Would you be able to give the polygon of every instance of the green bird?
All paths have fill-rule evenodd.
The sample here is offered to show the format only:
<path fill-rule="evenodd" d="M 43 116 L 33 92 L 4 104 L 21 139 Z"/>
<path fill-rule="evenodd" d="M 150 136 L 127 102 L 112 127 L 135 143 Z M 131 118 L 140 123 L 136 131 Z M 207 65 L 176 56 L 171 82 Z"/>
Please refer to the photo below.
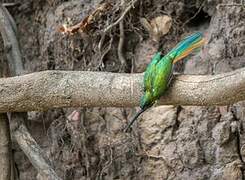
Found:
<path fill-rule="evenodd" d="M 127 132 L 131 126 L 139 116 L 141 114 L 153 105 L 166 91 L 171 81 L 172 77 L 172 71 L 175 63 L 180 60 L 184 58 L 190 54 L 194 51 L 199 50 L 202 45 L 203 47 L 205 40 L 202 33 L 197 32 L 185 38 L 172 49 L 168 54 L 164 56 L 159 52 L 156 53 L 152 59 L 151 63 L 148 65 L 146 70 L 144 74 L 144 94 L 141 98 L 140 103 L 140 109 L 133 118 L 127 126 L 124 131 Z"/>

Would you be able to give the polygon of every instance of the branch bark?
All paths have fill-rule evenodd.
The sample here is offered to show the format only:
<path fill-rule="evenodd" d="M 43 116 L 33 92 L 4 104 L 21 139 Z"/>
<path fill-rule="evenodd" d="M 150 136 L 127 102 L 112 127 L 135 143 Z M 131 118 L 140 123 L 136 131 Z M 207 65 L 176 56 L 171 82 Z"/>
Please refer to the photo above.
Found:
<path fill-rule="evenodd" d="M 142 89 L 143 74 L 126 74 L 98 72 L 66 71 L 44 71 L 15 77 L 0 79 L 0 112 L 12 111 L 31 111 L 35 110 L 44 111 L 51 108 L 70 107 L 94 107 L 98 106 L 105 107 L 130 107 L 139 105 L 140 98 L 143 94 Z M 239 101 L 245 100 L 245 68 L 227 73 L 215 75 L 181 75 L 174 78 L 171 86 L 164 96 L 160 99 L 159 104 L 166 105 L 193 105 L 198 106 L 221 105 L 233 104 Z"/>

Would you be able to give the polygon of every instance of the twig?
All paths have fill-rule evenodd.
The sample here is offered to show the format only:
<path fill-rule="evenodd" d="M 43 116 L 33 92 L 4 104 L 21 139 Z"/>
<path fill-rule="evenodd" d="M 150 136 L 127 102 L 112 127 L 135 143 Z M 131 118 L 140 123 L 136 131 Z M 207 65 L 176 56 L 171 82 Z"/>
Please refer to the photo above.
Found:
<path fill-rule="evenodd" d="M 102 48 L 105 38 L 105 33 L 102 33 L 101 36 L 100 40 L 98 44 L 98 49 L 100 53 L 102 49 Z"/>
<path fill-rule="evenodd" d="M 203 2 L 197 11 L 193 16 L 183 23 L 181 27 L 183 27 L 192 20 L 199 14 L 202 9 L 204 5 L 205 1 L 203 1 Z"/>
<path fill-rule="evenodd" d="M 103 32 L 106 33 L 107 32 L 112 28 L 117 25 L 123 20 L 126 15 L 134 6 L 138 0 L 134 0 L 131 5 L 128 6 L 122 14 L 119 19 L 110 25 L 105 28 Z"/>
<path fill-rule="evenodd" d="M 109 146 L 110 152 L 110 158 L 107 163 L 106 161 L 106 164 L 104 164 L 102 169 L 101 170 L 99 174 L 100 179 L 103 179 L 103 174 L 107 168 L 108 169 L 110 167 L 113 161 L 113 148 L 112 150 L 111 146 Z"/>
<path fill-rule="evenodd" d="M 121 65 L 121 71 L 124 71 L 126 67 L 126 61 L 123 54 L 123 49 L 125 36 L 124 31 L 124 24 L 123 19 L 121 22 L 120 20 L 119 26 L 120 36 L 118 46 L 118 57 L 120 61 Z M 123 9 L 125 3 L 124 0 L 121 0 L 121 5 Z"/>
<path fill-rule="evenodd" d="M 2 3 L 2 6 L 7 7 L 9 7 L 19 5 L 19 3 Z"/>
<path fill-rule="evenodd" d="M 102 50 L 102 47 L 101 47 L 103 43 L 102 40 L 103 42 L 105 37 L 106 36 L 102 35 L 100 42 L 98 46 L 99 50 L 99 62 L 97 68 L 101 67 L 104 68 L 104 65 L 103 61 L 105 56 L 110 50 L 112 46 L 113 38 L 112 36 L 110 37 L 109 44 L 104 46 L 106 47 Z"/>

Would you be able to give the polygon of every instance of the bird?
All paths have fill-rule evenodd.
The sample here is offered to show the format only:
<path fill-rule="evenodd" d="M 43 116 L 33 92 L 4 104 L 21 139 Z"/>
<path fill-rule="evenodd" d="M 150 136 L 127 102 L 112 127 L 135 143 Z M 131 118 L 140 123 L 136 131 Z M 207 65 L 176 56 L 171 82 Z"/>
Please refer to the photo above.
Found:
<path fill-rule="evenodd" d="M 197 32 L 186 37 L 175 46 L 170 52 L 163 56 L 161 52 L 157 52 L 153 57 L 151 61 L 148 65 L 144 74 L 144 93 L 140 100 L 140 109 L 135 115 L 129 123 L 124 130 L 124 132 L 128 132 L 128 131 L 132 125 L 140 115 L 152 106 L 153 106 L 156 101 L 165 93 L 170 84 L 171 80 L 173 76 L 173 68 L 175 63 L 184 58 L 190 54 L 199 50 L 205 43 L 205 39 L 203 33 Z"/>

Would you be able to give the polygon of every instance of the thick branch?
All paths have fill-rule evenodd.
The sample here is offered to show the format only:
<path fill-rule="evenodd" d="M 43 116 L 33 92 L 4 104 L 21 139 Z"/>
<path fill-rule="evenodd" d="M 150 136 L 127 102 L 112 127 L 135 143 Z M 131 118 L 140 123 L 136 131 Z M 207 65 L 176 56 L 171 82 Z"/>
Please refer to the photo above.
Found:
<path fill-rule="evenodd" d="M 138 106 L 140 98 L 142 94 L 143 74 L 126 74 L 94 72 L 64 71 L 43 71 L 22 76 L 9 78 L 0 79 L 0 112 L 13 111 L 23 111 L 38 110 L 43 111 L 51 108 L 66 107 L 76 107 L 80 106 L 89 107 L 102 106 L 106 107 L 111 106 L 117 107 Z M 231 72 L 212 76 L 212 75 L 203 76 L 195 75 L 183 75 L 175 77 L 172 85 L 164 96 L 159 102 L 159 104 L 171 105 L 222 105 L 231 104 L 240 101 L 245 100 L 245 68 Z"/>

